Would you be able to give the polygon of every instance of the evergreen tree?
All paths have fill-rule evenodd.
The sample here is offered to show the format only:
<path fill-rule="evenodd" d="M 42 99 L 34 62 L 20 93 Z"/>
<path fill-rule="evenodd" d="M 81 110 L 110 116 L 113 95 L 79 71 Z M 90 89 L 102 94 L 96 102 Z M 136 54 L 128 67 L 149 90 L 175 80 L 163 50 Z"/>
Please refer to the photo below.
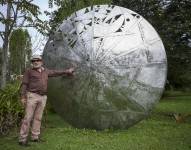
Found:
<path fill-rule="evenodd" d="M 26 67 L 30 62 L 31 50 L 31 39 L 27 30 L 24 30 L 20 28 L 21 29 L 14 30 L 12 33 L 10 40 L 10 61 L 10 73 L 13 74 L 22 74 L 22 73 Z"/>

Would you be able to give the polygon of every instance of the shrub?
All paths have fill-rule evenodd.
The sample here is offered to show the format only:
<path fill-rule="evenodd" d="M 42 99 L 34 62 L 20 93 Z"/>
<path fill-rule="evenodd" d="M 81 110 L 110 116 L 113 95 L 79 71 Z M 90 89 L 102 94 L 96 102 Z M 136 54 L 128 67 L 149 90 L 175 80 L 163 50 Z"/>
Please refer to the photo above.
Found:
<path fill-rule="evenodd" d="M 11 128 L 14 127 L 18 126 L 23 116 L 24 110 L 19 101 L 20 96 L 19 92 L 20 86 L 20 81 L 17 80 L 12 83 L 7 84 L 7 86 L 3 89 L 0 90 L 0 134 L 3 135 L 8 134 Z"/>

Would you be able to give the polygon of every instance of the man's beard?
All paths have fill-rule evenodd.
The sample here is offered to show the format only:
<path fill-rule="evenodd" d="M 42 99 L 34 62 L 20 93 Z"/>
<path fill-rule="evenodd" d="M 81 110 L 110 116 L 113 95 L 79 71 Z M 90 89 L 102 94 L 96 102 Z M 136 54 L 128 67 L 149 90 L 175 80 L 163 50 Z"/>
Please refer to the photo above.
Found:
<path fill-rule="evenodd" d="M 36 69 L 41 68 L 42 65 L 40 64 L 36 64 L 38 65 L 33 65 L 33 69 L 34 68 Z"/>

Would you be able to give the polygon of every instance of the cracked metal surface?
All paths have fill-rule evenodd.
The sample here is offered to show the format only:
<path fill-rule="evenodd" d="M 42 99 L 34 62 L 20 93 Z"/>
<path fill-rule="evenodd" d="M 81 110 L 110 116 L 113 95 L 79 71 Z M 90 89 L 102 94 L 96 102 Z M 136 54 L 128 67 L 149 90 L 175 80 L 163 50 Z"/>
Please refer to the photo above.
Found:
<path fill-rule="evenodd" d="M 77 66 L 74 78 L 66 77 L 62 77 L 50 79 L 48 93 L 50 101 L 57 112 L 66 120 L 73 125 L 80 128 L 93 128 L 97 129 L 116 128 L 128 128 L 146 117 L 160 98 L 163 91 L 167 72 L 167 61 L 164 47 L 160 38 L 152 26 L 140 15 L 128 9 L 111 5 L 98 5 L 85 8 L 74 13 L 64 21 L 50 37 L 46 45 L 45 50 L 43 55 L 46 66 L 52 69 L 60 69 L 68 67 L 75 64 Z"/>

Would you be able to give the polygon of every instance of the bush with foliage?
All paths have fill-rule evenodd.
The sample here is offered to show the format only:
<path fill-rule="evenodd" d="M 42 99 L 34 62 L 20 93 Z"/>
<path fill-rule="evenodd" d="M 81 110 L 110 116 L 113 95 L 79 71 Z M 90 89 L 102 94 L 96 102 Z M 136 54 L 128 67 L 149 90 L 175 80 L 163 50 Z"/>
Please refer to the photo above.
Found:
<path fill-rule="evenodd" d="M 23 112 L 24 112 L 23 108 L 20 103 L 19 100 L 20 95 L 19 93 L 20 85 L 20 81 L 14 81 L 13 83 L 9 83 L 5 88 L 0 90 L 0 135 L 4 135 L 8 133 L 12 127 L 14 127 L 18 126 L 23 116 Z"/>

